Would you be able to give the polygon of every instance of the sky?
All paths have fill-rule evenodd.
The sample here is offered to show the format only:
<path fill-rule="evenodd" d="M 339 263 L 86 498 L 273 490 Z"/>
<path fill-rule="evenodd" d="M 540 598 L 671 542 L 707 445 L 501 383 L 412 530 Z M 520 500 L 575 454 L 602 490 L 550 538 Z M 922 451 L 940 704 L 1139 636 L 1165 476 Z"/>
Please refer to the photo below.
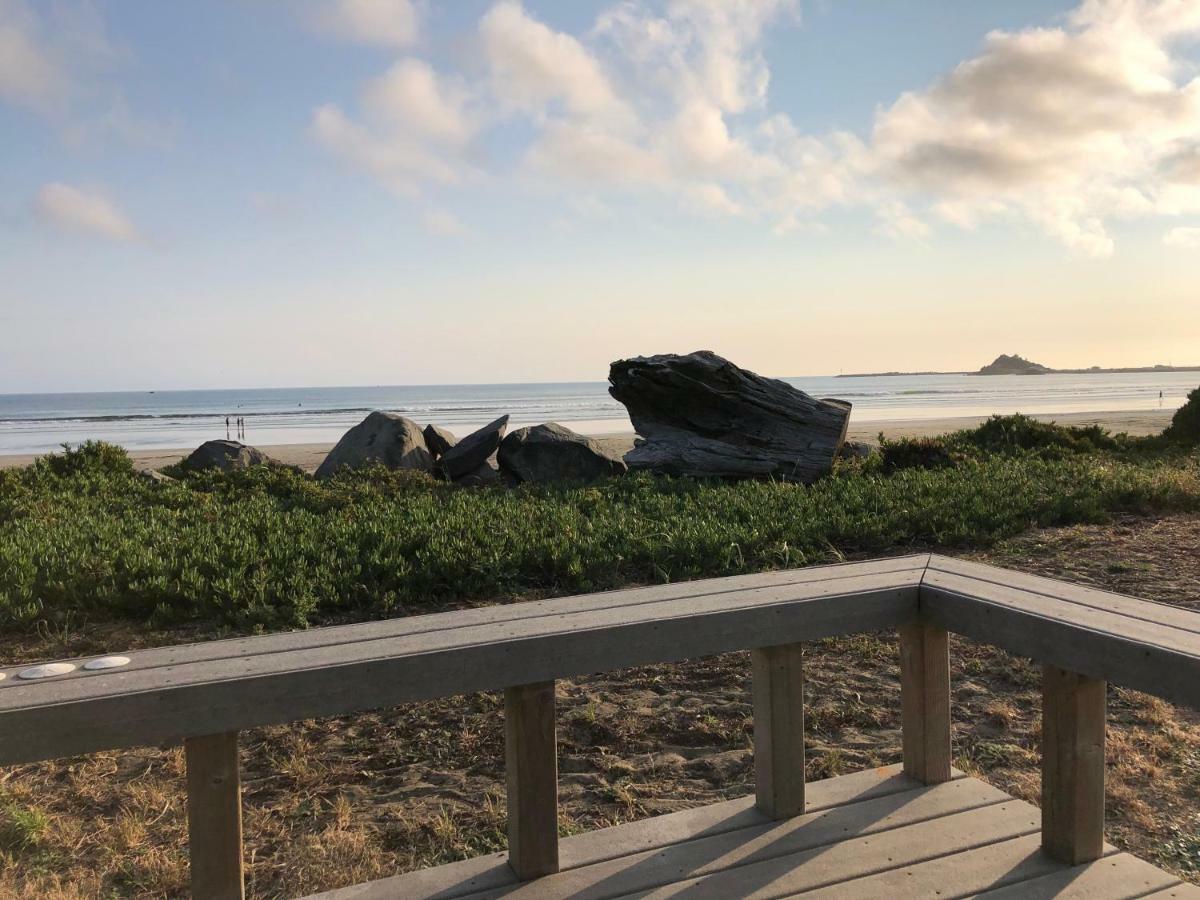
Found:
<path fill-rule="evenodd" d="M 765 375 L 794 376 L 863 371 L 975 369 L 1004 351 L 1059 367 L 1200 364 L 1200 0 L 1008 0 L 1004 3 L 853 0 L 205 0 L 0 0 L 0 393 L 278 386 L 603 380 L 614 358 L 709 348 Z"/>

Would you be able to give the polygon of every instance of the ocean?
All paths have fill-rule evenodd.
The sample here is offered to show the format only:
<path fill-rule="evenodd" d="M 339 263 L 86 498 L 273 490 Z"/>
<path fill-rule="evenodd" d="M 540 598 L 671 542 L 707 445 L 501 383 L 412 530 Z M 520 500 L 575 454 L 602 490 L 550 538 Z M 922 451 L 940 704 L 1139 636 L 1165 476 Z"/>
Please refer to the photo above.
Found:
<path fill-rule="evenodd" d="M 373 409 L 397 411 L 423 424 L 432 422 L 462 433 L 508 412 L 511 427 L 555 420 L 587 434 L 626 432 L 631 427 L 623 407 L 608 396 L 605 382 L 337 387 L 0 395 L 0 454 L 39 453 L 94 438 L 136 449 L 189 448 L 206 440 L 226 437 L 226 418 L 244 417 L 248 444 L 332 443 Z M 817 397 L 835 397 L 853 402 L 852 422 L 908 420 L 1018 412 L 1033 413 L 1176 409 L 1200 382 L 1200 372 L 1108 374 L 1055 374 L 1036 376 L 981 376 L 947 375 L 786 378 L 782 379 Z"/>

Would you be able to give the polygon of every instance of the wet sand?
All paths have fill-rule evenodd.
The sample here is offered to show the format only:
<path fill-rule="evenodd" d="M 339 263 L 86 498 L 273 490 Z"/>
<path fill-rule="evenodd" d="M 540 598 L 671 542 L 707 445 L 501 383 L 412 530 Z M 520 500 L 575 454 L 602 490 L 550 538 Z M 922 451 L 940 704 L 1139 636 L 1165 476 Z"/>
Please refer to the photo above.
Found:
<path fill-rule="evenodd" d="M 1161 432 L 1171 421 L 1174 410 L 1129 410 L 1051 414 L 1036 414 L 1033 418 L 1076 426 L 1098 424 L 1115 433 L 1126 432 L 1132 435 L 1145 435 Z M 966 416 L 913 420 L 850 421 L 849 439 L 874 442 L 881 433 L 890 438 L 932 436 L 978 425 L 988 416 Z M 258 447 L 280 462 L 298 466 L 310 472 L 316 469 L 332 446 L 328 443 L 264 445 Z M 191 452 L 191 448 L 173 449 L 134 450 L 129 453 L 137 468 L 144 470 L 157 469 L 178 462 Z M 595 439 L 614 453 L 621 454 L 633 446 L 634 436 L 632 432 L 613 434 L 596 434 Z M 0 468 L 20 467 L 32 463 L 38 455 L 0 455 Z"/>

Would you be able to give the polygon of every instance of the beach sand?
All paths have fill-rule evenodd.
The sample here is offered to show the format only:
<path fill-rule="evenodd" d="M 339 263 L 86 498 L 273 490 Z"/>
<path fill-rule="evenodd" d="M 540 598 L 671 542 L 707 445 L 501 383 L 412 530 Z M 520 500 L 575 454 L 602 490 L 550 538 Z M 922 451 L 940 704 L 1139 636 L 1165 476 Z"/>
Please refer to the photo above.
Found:
<path fill-rule="evenodd" d="M 1174 410 L 1128 410 L 1033 415 L 1036 419 L 1078 426 L 1098 424 L 1114 433 L 1126 432 L 1132 435 L 1147 435 L 1161 432 L 1171 421 Z M 851 421 L 848 437 L 852 440 L 875 442 L 880 432 L 889 438 L 932 436 L 978 425 L 988 416 L 967 416 L 911 420 Z M 263 445 L 258 447 L 280 462 L 297 466 L 311 473 L 322 462 L 333 445 L 326 443 L 307 444 Z M 179 461 L 188 455 L 193 448 L 133 450 L 129 455 L 139 470 L 159 469 Z M 632 447 L 634 438 L 633 432 L 612 434 L 597 434 L 594 438 L 612 453 L 622 454 Z M 0 455 L 0 468 L 23 467 L 37 459 L 36 455 Z"/>

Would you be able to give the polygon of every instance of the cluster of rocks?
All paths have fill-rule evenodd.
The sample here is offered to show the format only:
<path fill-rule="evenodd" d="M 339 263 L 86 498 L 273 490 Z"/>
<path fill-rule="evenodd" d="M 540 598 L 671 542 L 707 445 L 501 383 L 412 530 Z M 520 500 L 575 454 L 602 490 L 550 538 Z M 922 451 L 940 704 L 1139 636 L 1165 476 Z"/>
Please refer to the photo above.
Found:
<path fill-rule="evenodd" d="M 460 485 L 562 481 L 591 481 L 622 474 L 629 468 L 685 476 L 731 478 L 774 478 L 808 483 L 830 471 L 835 456 L 864 457 L 872 451 L 869 445 L 845 441 L 851 403 L 833 399 L 816 399 L 785 382 L 758 376 L 707 350 L 689 354 L 640 357 L 613 362 L 609 373 L 610 394 L 625 405 L 639 438 L 622 460 L 606 452 L 597 442 L 554 423 L 521 428 L 506 434 L 509 417 L 504 415 L 461 439 L 433 424 L 424 427 L 397 413 L 374 411 L 341 438 L 315 472 L 317 478 L 374 464 L 424 472 Z M 183 462 L 186 468 L 236 469 L 273 461 L 262 452 L 234 441 L 209 441 Z"/>
<path fill-rule="evenodd" d="M 459 485 L 480 486 L 503 481 L 509 484 L 566 480 L 590 481 L 625 472 L 625 463 L 609 454 L 596 442 L 555 423 L 524 427 L 506 434 L 509 416 L 505 415 L 460 439 L 444 428 L 428 424 L 423 430 L 413 421 L 396 413 L 374 412 L 344 435 L 315 473 L 318 478 L 327 477 L 344 468 L 355 468 L 378 462 L 392 468 L 413 469 L 430 473 Z"/>

